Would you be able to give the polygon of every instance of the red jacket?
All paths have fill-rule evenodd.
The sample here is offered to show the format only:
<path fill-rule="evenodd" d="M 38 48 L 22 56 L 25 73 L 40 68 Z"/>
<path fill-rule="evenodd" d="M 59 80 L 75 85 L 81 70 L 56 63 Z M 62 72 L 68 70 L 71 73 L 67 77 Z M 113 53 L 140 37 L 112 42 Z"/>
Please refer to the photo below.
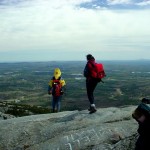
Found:
<path fill-rule="evenodd" d="M 91 78 L 92 76 L 92 70 L 95 69 L 95 59 L 90 59 L 92 60 L 87 61 L 87 63 L 84 70 L 84 76 L 87 78 Z"/>

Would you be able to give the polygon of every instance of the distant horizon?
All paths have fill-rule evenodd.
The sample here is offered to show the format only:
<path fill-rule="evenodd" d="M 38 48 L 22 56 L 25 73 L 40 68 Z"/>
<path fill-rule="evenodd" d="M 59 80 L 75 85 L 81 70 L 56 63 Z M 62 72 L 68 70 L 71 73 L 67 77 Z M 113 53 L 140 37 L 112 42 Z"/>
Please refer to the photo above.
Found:
<path fill-rule="evenodd" d="M 50 62 L 86 62 L 86 60 L 36 60 L 38 61 L 34 60 L 36 61 L 0 61 L 0 63 L 35 63 Z M 117 59 L 119 60 L 96 60 L 96 62 L 100 61 L 104 62 L 102 61 L 123 61 L 121 62 L 126 61 L 150 61 L 150 59 L 134 59 L 128 60 L 130 59 L 126 60 L 121 60 Z"/>

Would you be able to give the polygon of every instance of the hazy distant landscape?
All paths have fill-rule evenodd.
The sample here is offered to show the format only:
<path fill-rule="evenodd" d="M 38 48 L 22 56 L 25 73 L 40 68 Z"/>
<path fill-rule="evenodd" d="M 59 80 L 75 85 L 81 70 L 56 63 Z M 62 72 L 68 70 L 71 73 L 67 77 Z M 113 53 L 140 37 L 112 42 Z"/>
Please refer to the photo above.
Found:
<path fill-rule="evenodd" d="M 53 75 L 54 68 L 59 67 L 62 72 L 62 76 L 65 80 L 67 85 L 66 88 L 66 92 L 63 97 L 61 105 L 62 111 L 67 110 L 80 110 L 87 109 L 89 105 L 86 94 L 85 79 L 82 74 L 86 62 L 82 61 L 54 61 L 50 62 L 29 62 L 7 63 L 0 63 L 0 102 L 5 101 L 20 104 L 25 104 L 33 106 L 41 106 L 45 108 L 51 108 L 51 96 L 48 95 L 47 92 L 48 83 Z M 150 97 L 150 65 L 150 61 L 138 60 L 140 61 L 101 61 L 104 65 L 107 77 L 103 81 L 105 83 L 99 83 L 95 91 L 95 102 L 98 108 L 99 107 L 121 106 L 128 105 L 134 105 L 138 104 L 141 98 L 146 97 Z"/>

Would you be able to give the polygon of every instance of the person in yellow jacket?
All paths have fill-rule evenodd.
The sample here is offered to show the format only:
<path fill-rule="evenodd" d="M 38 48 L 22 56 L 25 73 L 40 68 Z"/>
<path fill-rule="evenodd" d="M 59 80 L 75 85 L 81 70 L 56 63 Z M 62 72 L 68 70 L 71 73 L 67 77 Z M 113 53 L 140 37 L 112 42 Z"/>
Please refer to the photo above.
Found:
<path fill-rule="evenodd" d="M 55 68 L 54 70 L 54 74 L 50 81 L 49 80 L 48 89 L 48 94 L 51 95 L 52 93 L 52 112 L 59 112 L 60 110 L 60 105 L 62 96 L 64 93 L 66 83 L 64 79 L 62 79 L 61 74 L 61 70 L 59 68 Z"/>

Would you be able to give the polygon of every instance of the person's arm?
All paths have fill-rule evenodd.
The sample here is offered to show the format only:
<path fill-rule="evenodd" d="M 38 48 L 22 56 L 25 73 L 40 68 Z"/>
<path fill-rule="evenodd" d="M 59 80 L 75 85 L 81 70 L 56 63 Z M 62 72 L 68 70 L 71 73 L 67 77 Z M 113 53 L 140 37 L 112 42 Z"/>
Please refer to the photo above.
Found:
<path fill-rule="evenodd" d="M 61 78 L 60 82 L 62 87 L 66 85 L 66 84 L 65 80 Z"/>
<path fill-rule="evenodd" d="M 49 95 L 52 94 L 52 88 L 53 80 L 50 80 L 48 86 L 48 93 Z"/>
<path fill-rule="evenodd" d="M 60 83 L 62 87 L 61 90 L 61 95 L 63 95 L 65 93 L 66 89 L 66 84 L 65 80 L 62 79 L 64 78 L 61 78 Z"/>
<path fill-rule="evenodd" d="M 86 65 L 83 72 L 84 77 L 88 77 L 89 74 L 88 65 L 87 63 Z"/>

